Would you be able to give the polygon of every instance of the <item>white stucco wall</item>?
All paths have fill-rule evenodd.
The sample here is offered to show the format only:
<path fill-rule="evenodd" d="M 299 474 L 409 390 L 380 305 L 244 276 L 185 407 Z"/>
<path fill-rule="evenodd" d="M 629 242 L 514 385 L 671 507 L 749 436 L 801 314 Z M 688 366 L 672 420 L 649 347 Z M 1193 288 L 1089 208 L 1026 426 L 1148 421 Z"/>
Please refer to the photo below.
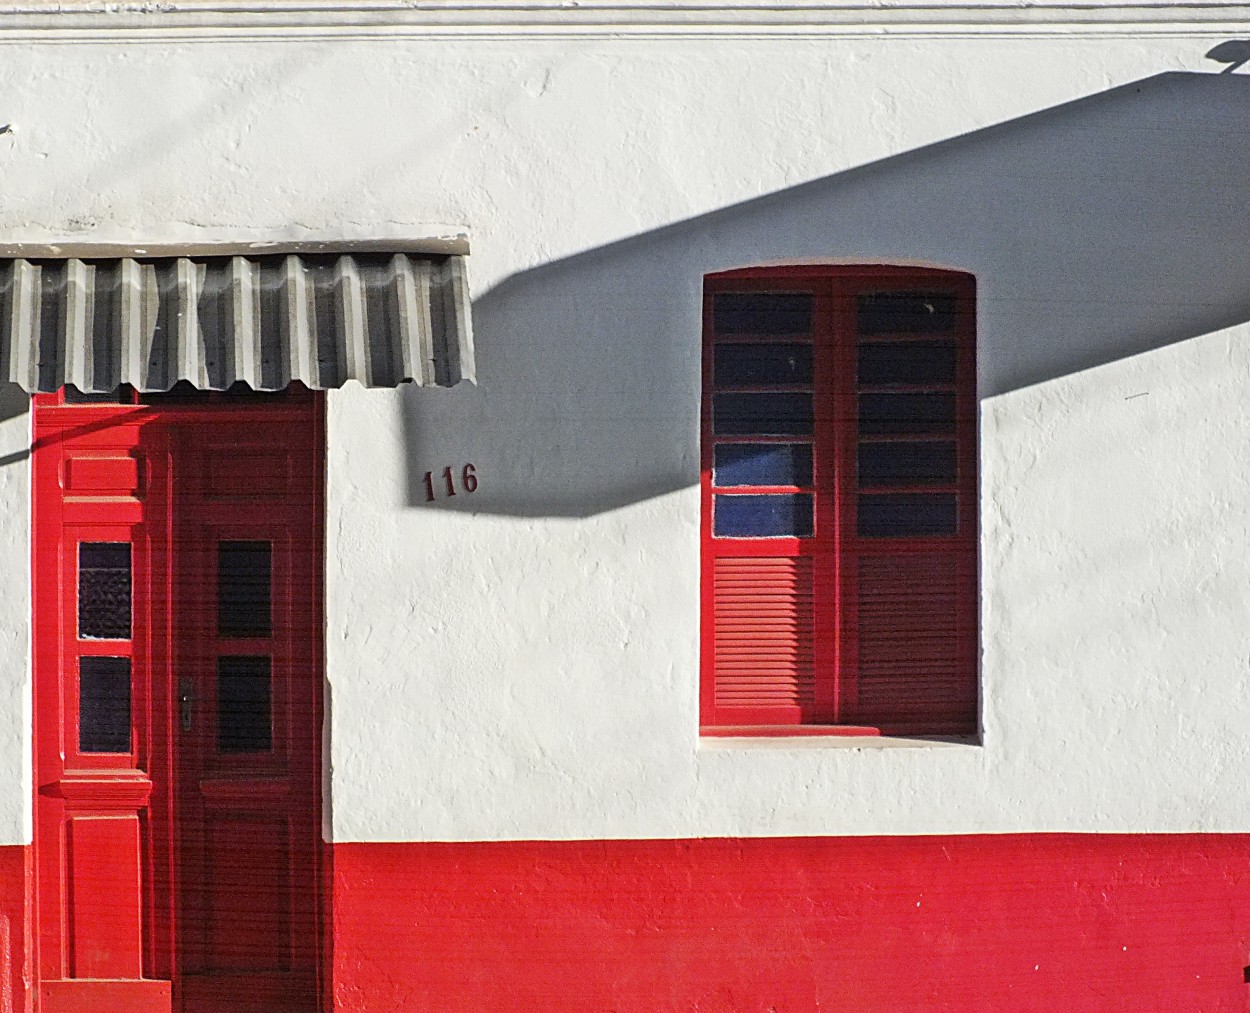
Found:
<path fill-rule="evenodd" d="M 335 841 L 973 832 L 1250 830 L 1238 789 L 1250 779 L 1250 636 L 1244 587 L 1247 572 L 1250 290 L 1242 225 L 1250 178 L 1250 81 L 1203 57 L 1222 38 L 1214 28 L 1164 34 L 1134 29 L 866 33 L 793 29 L 745 38 L 727 22 L 695 33 L 355 32 L 204 34 L 129 29 L 77 46 L 1 30 L 0 163 L 0 241 L 191 241 L 208 237 L 409 235 L 441 222 L 469 230 L 479 384 L 448 391 L 341 391 L 329 395 L 327 557 L 330 828 Z M 982 494 L 983 736 L 981 744 L 698 741 L 698 300 L 703 273 L 773 260 L 923 261 L 970 270 L 978 276 Z M 24 697 L 28 488 L 22 460 L 0 470 L 0 564 L 19 590 L 0 603 L 6 691 L 0 699 L 0 772 L 20 771 L 30 746 L 14 709 Z M 425 504 L 420 475 L 474 463 L 479 491 Z M 0 839 L 22 839 L 29 788 L 0 793 Z"/>

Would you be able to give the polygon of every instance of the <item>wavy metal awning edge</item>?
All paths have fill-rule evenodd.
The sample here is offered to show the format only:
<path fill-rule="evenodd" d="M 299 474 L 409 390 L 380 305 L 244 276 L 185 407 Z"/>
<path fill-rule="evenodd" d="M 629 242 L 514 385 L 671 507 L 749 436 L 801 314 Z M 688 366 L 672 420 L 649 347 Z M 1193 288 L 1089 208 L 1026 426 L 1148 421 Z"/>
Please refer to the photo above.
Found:
<path fill-rule="evenodd" d="M 0 262 L 0 377 L 30 392 L 52 392 L 69 383 L 86 393 L 106 393 L 125 383 L 145 392 L 160 392 L 183 380 L 202 390 L 222 390 L 241 382 L 256 390 L 280 390 L 296 380 L 313 389 L 334 389 L 353 379 L 368 387 L 395 387 L 404 382 L 447 387 L 476 378 L 466 262 L 464 255 L 427 256 L 409 253 L 285 255 L 140 258 L 11 258 Z"/>

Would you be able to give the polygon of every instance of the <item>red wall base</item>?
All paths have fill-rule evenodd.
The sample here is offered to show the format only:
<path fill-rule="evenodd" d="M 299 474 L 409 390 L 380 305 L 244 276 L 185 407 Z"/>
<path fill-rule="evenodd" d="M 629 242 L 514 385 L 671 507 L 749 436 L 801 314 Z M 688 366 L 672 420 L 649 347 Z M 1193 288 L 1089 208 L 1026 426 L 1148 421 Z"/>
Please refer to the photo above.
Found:
<path fill-rule="evenodd" d="M 1118 1010 L 1209 1013 L 1250 1010 L 1243 969 L 1250 961 L 1250 836 L 1020 835 L 1012 836 L 453 844 L 348 844 L 334 847 L 333 996 L 336 1010 L 544 1013 L 798 1013 L 804 1011 L 1003 1013 Z"/>
<path fill-rule="evenodd" d="M 31 849 L 21 846 L 0 846 L 0 1013 L 22 1013 L 31 1007 L 31 984 L 26 976 L 29 965 L 27 949 L 30 940 L 27 922 L 29 914 L 26 904 Z"/>

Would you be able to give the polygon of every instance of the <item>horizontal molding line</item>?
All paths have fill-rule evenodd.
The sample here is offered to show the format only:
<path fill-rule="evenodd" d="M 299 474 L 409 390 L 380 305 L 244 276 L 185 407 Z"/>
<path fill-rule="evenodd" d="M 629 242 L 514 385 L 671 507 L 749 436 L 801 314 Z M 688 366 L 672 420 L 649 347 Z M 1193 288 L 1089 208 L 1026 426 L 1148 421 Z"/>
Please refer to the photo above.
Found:
<path fill-rule="evenodd" d="M 1013 35 L 1178 36 L 1243 36 L 1250 32 L 1250 3 L 1130 4 L 864 4 L 839 6 L 775 3 L 642 5 L 550 2 L 466 4 L 376 3 L 317 5 L 276 1 L 272 3 L 174 3 L 8 7 L 0 11 L 0 42 L 50 42 L 321 40 L 428 40 L 663 39 L 743 39 Z"/>

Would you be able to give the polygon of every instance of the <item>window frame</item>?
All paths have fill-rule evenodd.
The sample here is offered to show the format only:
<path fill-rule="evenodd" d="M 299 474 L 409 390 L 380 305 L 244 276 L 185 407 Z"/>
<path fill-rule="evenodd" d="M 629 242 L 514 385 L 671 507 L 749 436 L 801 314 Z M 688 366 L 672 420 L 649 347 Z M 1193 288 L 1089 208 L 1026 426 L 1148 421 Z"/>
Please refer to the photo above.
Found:
<path fill-rule="evenodd" d="M 979 501 L 976 376 L 975 279 L 969 273 L 930 267 L 825 264 L 740 268 L 704 277 L 701 421 L 701 648 L 700 735 L 742 735 L 975 734 L 979 714 L 978 545 Z M 857 531 L 857 502 L 863 490 L 858 480 L 859 442 L 889 442 L 885 435 L 875 440 L 860 432 L 857 357 L 865 336 L 858 335 L 856 297 L 866 292 L 945 292 L 955 296 L 955 324 L 948 337 L 919 340 L 954 340 L 954 428 L 948 439 L 936 433 L 926 439 L 955 444 L 955 480 L 929 492 L 952 491 L 956 497 L 955 534 L 870 537 Z M 959 716 L 934 712 L 932 721 L 914 713 L 877 713 L 865 722 L 859 703 L 858 561 L 881 556 L 912 556 L 922 568 L 924 559 L 947 559 L 952 568 L 956 631 L 943 643 L 960 657 L 956 674 Z M 785 708 L 717 705 L 715 568 L 718 558 L 812 558 L 811 654 L 812 702 Z M 810 437 L 716 436 L 713 431 L 715 333 L 713 312 L 715 296 L 728 292 L 802 292 L 812 294 L 812 431 Z M 712 483 L 715 448 L 733 442 L 807 442 L 812 445 L 813 534 L 809 537 L 730 537 L 713 535 L 715 496 L 735 494 Z M 871 344 L 908 339 L 901 334 L 868 336 Z M 806 492 L 798 486 L 759 487 L 750 491 Z M 734 335 L 731 342 L 760 340 L 760 336 Z M 876 486 L 878 493 L 897 490 Z"/>

